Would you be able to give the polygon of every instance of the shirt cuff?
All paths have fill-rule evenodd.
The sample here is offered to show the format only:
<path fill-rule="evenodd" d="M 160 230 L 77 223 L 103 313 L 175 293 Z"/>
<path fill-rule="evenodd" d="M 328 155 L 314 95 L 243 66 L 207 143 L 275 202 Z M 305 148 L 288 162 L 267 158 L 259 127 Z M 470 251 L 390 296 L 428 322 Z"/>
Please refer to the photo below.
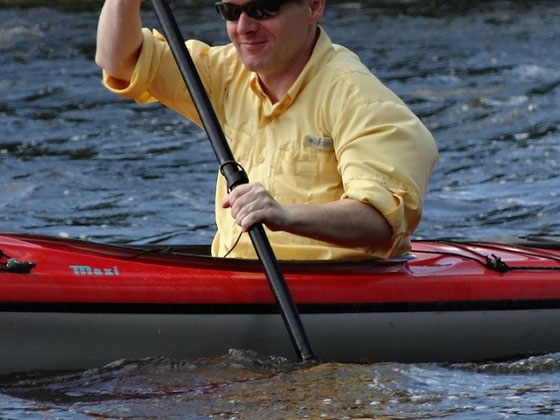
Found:
<path fill-rule="evenodd" d="M 141 50 L 133 73 L 129 82 L 112 77 L 104 70 L 102 83 L 109 91 L 126 99 L 132 99 L 139 103 L 148 103 L 157 101 L 147 90 L 151 73 L 144 70 L 150 67 L 154 50 L 154 35 L 157 36 L 159 34 L 153 34 L 148 28 L 142 28 L 142 36 L 143 40 Z"/>
<path fill-rule="evenodd" d="M 341 199 L 350 198 L 365 203 L 369 204 L 379 211 L 391 226 L 393 233 L 389 244 L 382 254 L 386 258 L 402 254 L 408 250 L 402 247 L 408 243 L 405 239 L 408 237 L 407 229 L 408 225 L 405 210 L 404 199 L 405 191 L 398 190 L 393 191 L 374 181 L 365 180 L 352 180 L 350 188 L 342 195 Z M 379 255 L 379 248 L 372 248 L 367 251 L 374 252 Z"/>

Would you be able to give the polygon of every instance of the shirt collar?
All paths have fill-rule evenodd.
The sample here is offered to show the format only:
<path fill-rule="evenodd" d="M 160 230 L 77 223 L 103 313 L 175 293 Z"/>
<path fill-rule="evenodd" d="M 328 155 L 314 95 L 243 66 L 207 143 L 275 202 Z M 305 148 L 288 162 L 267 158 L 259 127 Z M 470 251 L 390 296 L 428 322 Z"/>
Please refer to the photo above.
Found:
<path fill-rule="evenodd" d="M 298 95 L 323 66 L 329 61 L 334 53 L 334 49 L 331 40 L 323 29 L 319 27 L 320 34 L 309 60 L 299 75 L 286 94 L 277 103 L 273 104 L 263 90 L 261 86 L 256 73 L 251 73 L 250 88 L 260 101 L 262 112 L 262 116 L 270 116 L 279 115 L 289 108 Z"/>

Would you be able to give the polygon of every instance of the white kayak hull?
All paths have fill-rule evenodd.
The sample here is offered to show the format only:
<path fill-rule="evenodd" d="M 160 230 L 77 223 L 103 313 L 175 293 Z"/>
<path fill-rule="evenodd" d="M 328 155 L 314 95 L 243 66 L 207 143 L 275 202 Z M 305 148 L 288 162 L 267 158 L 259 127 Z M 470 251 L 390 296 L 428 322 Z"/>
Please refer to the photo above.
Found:
<path fill-rule="evenodd" d="M 155 356 L 182 359 L 224 355 L 232 348 L 255 350 L 262 353 L 294 359 L 294 351 L 280 316 L 272 314 L 135 314 L 4 312 L 0 314 L 0 373 L 46 369 L 59 370 L 98 367 L 119 359 L 137 359 Z M 355 362 L 395 361 L 404 362 L 457 362 L 494 360 L 560 350 L 560 309 L 521 309 L 519 310 L 396 312 L 313 314 L 305 314 L 302 318 L 315 351 L 320 355 L 322 361 Z"/>

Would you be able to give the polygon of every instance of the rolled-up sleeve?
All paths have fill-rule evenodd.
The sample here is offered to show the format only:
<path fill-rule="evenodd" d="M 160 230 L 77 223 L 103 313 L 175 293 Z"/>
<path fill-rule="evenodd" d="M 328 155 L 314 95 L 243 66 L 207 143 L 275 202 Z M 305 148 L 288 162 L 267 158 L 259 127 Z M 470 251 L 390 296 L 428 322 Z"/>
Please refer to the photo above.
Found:
<path fill-rule="evenodd" d="M 175 60 L 165 39 L 158 31 L 142 28 L 142 47 L 134 70 L 129 83 L 113 78 L 104 70 L 102 83 L 110 91 L 125 99 L 130 99 L 142 104 L 159 101 L 168 107 L 176 111 L 201 126 L 198 114 L 176 64 Z M 209 46 L 201 41 L 190 40 L 186 43 L 206 90 L 210 95 L 210 75 L 208 59 Z"/>
<path fill-rule="evenodd" d="M 165 46 L 157 43 L 163 39 L 154 34 L 147 28 L 142 28 L 142 47 L 133 73 L 129 84 L 122 80 L 113 78 L 104 69 L 102 83 L 109 91 L 126 99 L 134 100 L 140 103 L 145 103 L 154 102 L 158 100 L 148 92 L 148 87 L 156 75 L 161 57 L 164 52 Z"/>
<path fill-rule="evenodd" d="M 437 158 L 437 149 L 432 136 L 423 124 L 404 104 L 394 101 L 376 101 L 356 103 L 351 111 L 341 117 L 336 131 L 338 168 L 342 176 L 344 191 L 342 198 L 351 198 L 372 205 L 383 215 L 393 229 L 392 240 L 386 252 L 387 256 L 393 255 L 400 248 L 403 241 L 411 235 L 421 219 L 424 197 L 427 190 L 430 174 Z"/>

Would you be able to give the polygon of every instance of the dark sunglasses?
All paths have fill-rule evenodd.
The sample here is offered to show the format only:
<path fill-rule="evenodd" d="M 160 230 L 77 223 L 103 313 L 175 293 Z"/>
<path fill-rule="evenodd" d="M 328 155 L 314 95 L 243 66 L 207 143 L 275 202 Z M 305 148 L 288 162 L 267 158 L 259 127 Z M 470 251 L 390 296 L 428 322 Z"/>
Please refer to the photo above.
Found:
<path fill-rule="evenodd" d="M 248 16 L 254 19 L 261 20 L 267 19 L 272 17 L 278 13 L 281 4 L 288 0 L 254 0 L 242 5 L 233 4 L 221 1 L 215 3 L 216 9 L 225 21 L 237 21 L 243 12 Z"/>

